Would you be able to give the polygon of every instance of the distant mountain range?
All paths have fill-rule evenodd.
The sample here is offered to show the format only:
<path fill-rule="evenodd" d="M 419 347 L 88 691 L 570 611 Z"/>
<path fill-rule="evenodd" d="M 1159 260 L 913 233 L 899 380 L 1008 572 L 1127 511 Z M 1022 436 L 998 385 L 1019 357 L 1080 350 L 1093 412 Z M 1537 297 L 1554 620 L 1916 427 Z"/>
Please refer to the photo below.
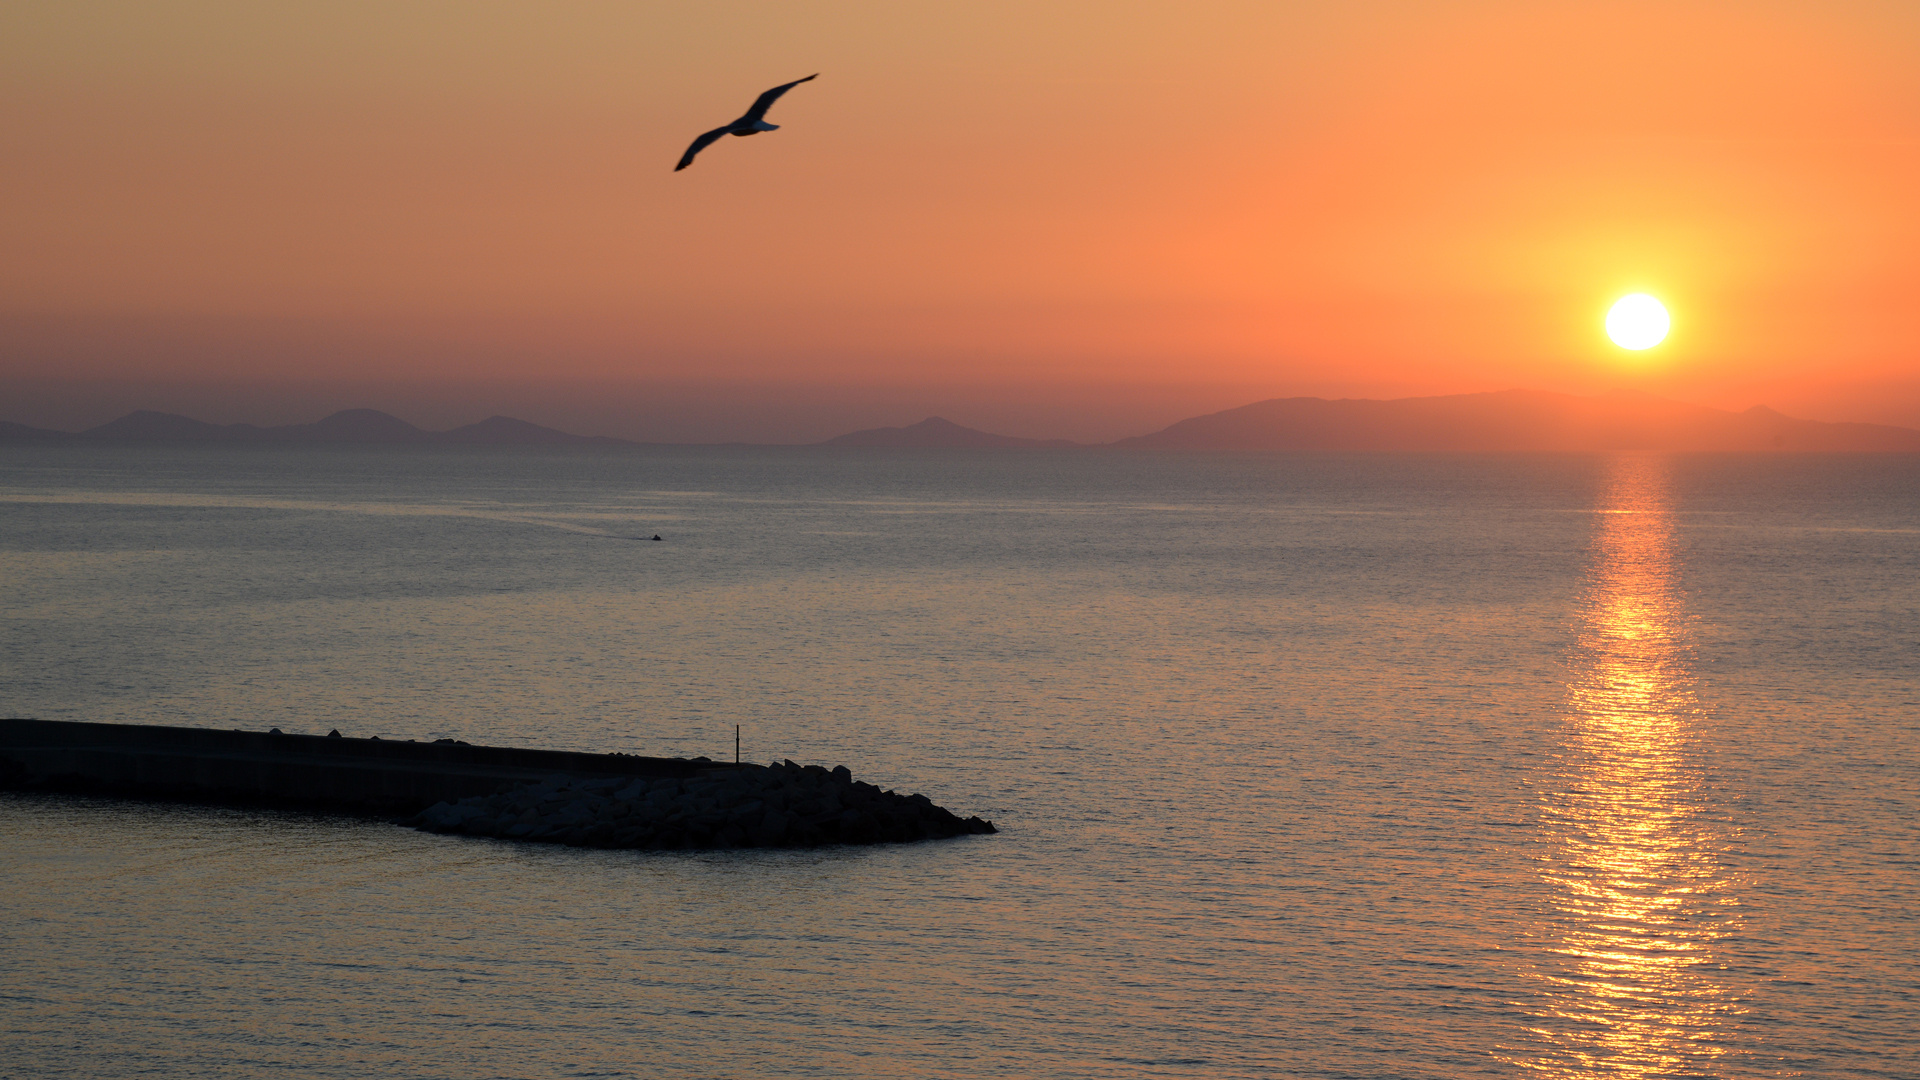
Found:
<path fill-rule="evenodd" d="M 1540 391 L 1511 391 L 1389 400 L 1297 398 L 1275 399 L 1181 421 L 1158 432 L 1117 441 L 1119 447 L 1188 450 L 1453 451 L 1459 452 L 1750 451 L 1920 451 L 1920 430 L 1874 424 L 1817 422 L 1791 418 L 1760 405 L 1737 413 L 1634 393 L 1587 397 Z"/>
<path fill-rule="evenodd" d="M 575 435 L 501 415 L 443 432 L 429 432 L 389 414 L 373 409 L 347 409 L 310 424 L 264 427 L 248 424 L 216 425 L 176 414 L 139 410 L 102 425 L 73 434 L 0 421 L 0 442 L 76 442 L 197 443 L 259 445 L 450 445 L 504 446 L 624 446 L 643 445 L 611 437 Z"/>
<path fill-rule="evenodd" d="M 827 440 L 819 445 L 837 447 L 886 448 L 1056 448 L 1083 445 L 1064 439 L 1044 440 L 998 435 L 962 426 L 940 417 L 931 417 L 918 423 L 903 427 L 886 427 L 857 431 Z"/>
<path fill-rule="evenodd" d="M 1920 452 L 1920 430 L 1882 425 L 1798 420 L 1760 406 L 1736 413 L 1633 393 L 1588 397 L 1539 391 L 1514 391 L 1387 400 L 1299 398 L 1274 399 L 1178 422 L 1157 432 L 1105 445 L 1122 448 L 1191 451 L 1247 450 L 1352 451 L 1555 452 L 1655 451 Z M 646 445 L 609 437 L 575 435 L 501 415 L 444 432 L 429 432 L 378 410 L 352 408 L 310 424 L 264 427 L 246 424 L 216 425 L 173 414 L 140 410 L 81 433 L 60 432 L 0 421 L 0 442 L 108 442 L 255 445 L 429 445 L 578 447 Z M 1020 438 L 984 432 L 932 416 L 914 425 L 853 431 L 816 445 L 839 448 L 1039 449 L 1081 446 L 1071 441 Z"/>

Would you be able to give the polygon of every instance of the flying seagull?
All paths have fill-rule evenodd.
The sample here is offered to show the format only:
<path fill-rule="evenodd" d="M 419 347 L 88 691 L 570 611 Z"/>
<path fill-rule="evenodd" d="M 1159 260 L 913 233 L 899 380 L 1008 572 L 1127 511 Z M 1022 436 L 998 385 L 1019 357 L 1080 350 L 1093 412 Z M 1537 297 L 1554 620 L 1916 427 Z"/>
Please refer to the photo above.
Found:
<path fill-rule="evenodd" d="M 778 126 L 765 122 L 764 114 L 782 95 L 793 87 L 818 77 L 817 73 L 776 87 L 762 93 L 744 115 L 726 125 L 704 133 L 694 140 L 677 164 L 674 171 L 682 170 L 689 166 L 699 152 L 724 135 L 749 136 L 762 132 L 776 130 Z"/>

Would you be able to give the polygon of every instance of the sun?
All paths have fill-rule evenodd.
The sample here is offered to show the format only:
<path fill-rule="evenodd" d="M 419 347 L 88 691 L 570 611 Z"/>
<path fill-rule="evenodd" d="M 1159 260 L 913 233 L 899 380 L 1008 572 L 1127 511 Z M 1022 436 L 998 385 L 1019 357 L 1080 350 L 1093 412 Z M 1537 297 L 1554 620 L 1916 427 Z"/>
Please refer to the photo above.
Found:
<path fill-rule="evenodd" d="M 1647 294 L 1635 293 L 1623 297 L 1614 303 L 1606 318 L 1606 332 L 1614 343 L 1628 350 L 1645 350 L 1658 344 L 1667 336 L 1670 326 L 1669 314 L 1659 300 Z"/>

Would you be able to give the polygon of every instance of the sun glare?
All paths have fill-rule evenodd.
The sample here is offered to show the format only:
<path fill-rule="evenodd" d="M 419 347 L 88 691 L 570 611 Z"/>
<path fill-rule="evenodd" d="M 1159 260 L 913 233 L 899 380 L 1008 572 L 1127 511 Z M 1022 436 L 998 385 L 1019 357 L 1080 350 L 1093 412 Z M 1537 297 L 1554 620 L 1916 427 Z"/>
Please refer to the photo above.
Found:
<path fill-rule="evenodd" d="M 1660 301 L 1649 295 L 1637 293 L 1625 296 L 1614 303 L 1606 318 L 1606 332 L 1613 342 L 1623 348 L 1636 351 L 1650 348 L 1660 343 L 1667 335 L 1670 325 L 1669 315 Z"/>

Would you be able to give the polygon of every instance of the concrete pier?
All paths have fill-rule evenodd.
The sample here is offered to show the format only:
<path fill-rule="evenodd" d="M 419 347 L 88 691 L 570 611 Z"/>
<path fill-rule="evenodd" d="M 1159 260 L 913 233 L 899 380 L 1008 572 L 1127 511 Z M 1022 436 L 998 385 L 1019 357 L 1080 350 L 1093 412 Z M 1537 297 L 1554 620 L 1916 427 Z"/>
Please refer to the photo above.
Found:
<path fill-rule="evenodd" d="M 478 746 L 452 742 L 420 742 L 160 726 L 0 718 L 0 785 L 16 788 L 43 788 L 208 802 L 265 802 L 382 815 L 411 815 L 437 803 L 487 795 L 559 775 L 583 778 L 608 777 L 683 778 L 736 766 L 708 761 Z"/>
<path fill-rule="evenodd" d="M 853 779 L 848 769 L 784 762 L 768 766 L 676 759 L 476 746 L 448 740 L 429 743 L 178 727 L 0 719 L 0 787 L 72 791 L 214 803 L 269 803 L 384 816 L 432 832 L 578 846 L 659 850 L 790 847 L 910 842 L 997 833 L 991 821 L 953 814 L 921 794 L 904 795 Z"/>

